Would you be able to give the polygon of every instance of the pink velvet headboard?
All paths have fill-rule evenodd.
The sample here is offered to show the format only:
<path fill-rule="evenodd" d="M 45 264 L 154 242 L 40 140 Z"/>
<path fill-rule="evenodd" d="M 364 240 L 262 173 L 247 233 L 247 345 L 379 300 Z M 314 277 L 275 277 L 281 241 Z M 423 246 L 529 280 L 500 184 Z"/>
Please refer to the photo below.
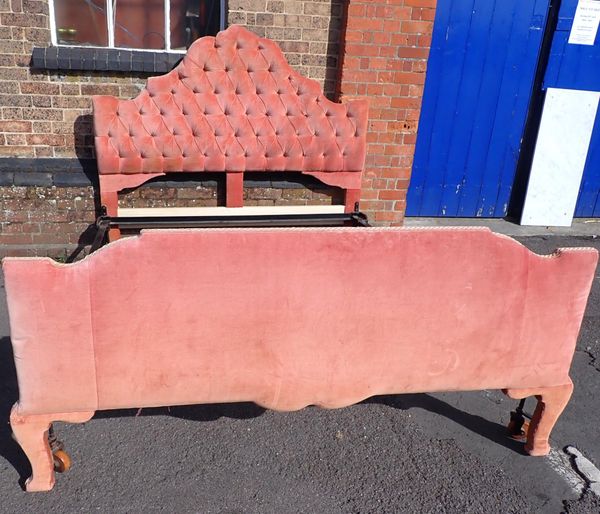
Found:
<path fill-rule="evenodd" d="M 137 186 L 153 177 L 170 172 L 227 172 L 227 206 L 242 206 L 243 171 L 295 171 L 312 175 L 328 184 L 346 189 L 346 211 L 353 210 L 360 189 L 361 175 L 365 161 L 368 106 L 365 99 L 341 104 L 330 101 L 324 96 L 318 83 L 303 77 L 292 69 L 275 43 L 234 25 L 214 37 L 204 37 L 194 42 L 179 65 L 166 75 L 149 78 L 147 86 L 134 100 L 120 100 L 111 96 L 93 96 L 95 144 L 103 203 L 116 214 L 116 192 L 123 188 Z"/>

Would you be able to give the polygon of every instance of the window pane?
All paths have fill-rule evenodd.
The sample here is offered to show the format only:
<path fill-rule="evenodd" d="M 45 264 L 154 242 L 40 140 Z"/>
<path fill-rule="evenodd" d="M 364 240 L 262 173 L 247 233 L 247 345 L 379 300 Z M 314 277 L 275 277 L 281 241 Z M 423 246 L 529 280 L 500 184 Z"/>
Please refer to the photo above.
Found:
<path fill-rule="evenodd" d="M 163 0 L 108 0 L 113 1 L 115 22 L 115 46 L 129 48 L 152 49 L 165 49 L 164 24 L 164 7 Z"/>
<path fill-rule="evenodd" d="M 220 30 L 220 0 L 171 0 L 170 18 L 171 44 L 171 49 L 184 49 L 190 45 L 195 39 L 207 35 L 214 35 Z"/>
<path fill-rule="evenodd" d="M 105 0 L 55 0 L 54 4 L 56 25 L 57 39 L 58 44 L 75 45 L 83 45 L 108 46 L 107 26 L 105 4 Z"/>

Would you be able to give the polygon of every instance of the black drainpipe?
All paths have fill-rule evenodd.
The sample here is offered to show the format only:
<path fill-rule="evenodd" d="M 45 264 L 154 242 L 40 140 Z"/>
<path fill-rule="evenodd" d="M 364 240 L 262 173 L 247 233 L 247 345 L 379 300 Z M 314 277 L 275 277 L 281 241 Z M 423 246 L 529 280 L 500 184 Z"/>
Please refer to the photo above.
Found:
<path fill-rule="evenodd" d="M 545 28 L 539 54 L 527 116 L 526 120 L 512 189 L 506 219 L 512 221 L 519 222 L 522 214 L 536 142 L 539 130 L 546 92 L 542 88 L 545 74 L 550 56 L 553 38 L 558 23 L 561 0 L 550 0 Z"/>

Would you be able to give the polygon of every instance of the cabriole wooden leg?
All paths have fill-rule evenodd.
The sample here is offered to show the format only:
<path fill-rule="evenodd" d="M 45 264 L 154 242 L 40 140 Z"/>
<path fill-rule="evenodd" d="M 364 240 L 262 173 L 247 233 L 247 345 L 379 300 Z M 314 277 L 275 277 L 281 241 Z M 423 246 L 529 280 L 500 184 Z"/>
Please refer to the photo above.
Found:
<path fill-rule="evenodd" d="M 50 421 L 46 420 L 29 420 L 16 414 L 16 407 L 12 408 L 10 419 L 11 426 L 14 438 L 21 447 L 29 460 L 32 470 L 32 476 L 27 479 L 25 483 L 25 487 L 28 492 L 47 491 L 53 488 L 55 481 L 53 466 L 53 460 L 48 440 L 48 432 L 50 425 Z"/>
<path fill-rule="evenodd" d="M 547 455 L 550 450 L 549 440 L 550 434 L 560 415 L 566 406 L 571 396 L 573 389 L 573 385 L 570 380 L 569 383 L 564 385 L 544 388 L 520 389 L 508 389 L 503 391 L 510 397 L 517 400 L 531 396 L 535 396 L 537 400 L 537 404 L 528 429 L 527 438 L 525 445 L 525 449 L 531 456 L 540 456 Z"/>
<path fill-rule="evenodd" d="M 10 422 L 14 438 L 23 450 L 30 462 L 33 475 L 26 480 L 25 487 L 28 492 L 48 491 L 52 489 L 55 483 L 53 455 L 48 440 L 48 432 L 52 421 L 83 422 L 88 421 L 93 416 L 94 412 L 68 413 L 45 415 L 23 415 L 19 413 L 18 404 L 11 409 Z"/>

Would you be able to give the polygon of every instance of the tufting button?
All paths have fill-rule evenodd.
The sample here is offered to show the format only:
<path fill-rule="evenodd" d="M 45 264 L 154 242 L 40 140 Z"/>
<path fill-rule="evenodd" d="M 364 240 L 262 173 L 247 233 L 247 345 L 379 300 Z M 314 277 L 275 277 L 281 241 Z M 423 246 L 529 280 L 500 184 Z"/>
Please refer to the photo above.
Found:
<path fill-rule="evenodd" d="M 283 155 L 283 157 L 287 157 L 286 158 L 290 155 L 286 152 L 284 152 Z"/>
<path fill-rule="evenodd" d="M 172 94 L 175 94 L 176 93 L 176 89 L 174 88 L 172 88 L 171 91 Z"/>
<path fill-rule="evenodd" d="M 113 134 L 110 130 L 108 133 L 108 137 L 113 137 Z"/>
<path fill-rule="evenodd" d="M 207 152 L 203 152 L 203 156 L 206 157 L 208 157 L 208 153 Z"/>

